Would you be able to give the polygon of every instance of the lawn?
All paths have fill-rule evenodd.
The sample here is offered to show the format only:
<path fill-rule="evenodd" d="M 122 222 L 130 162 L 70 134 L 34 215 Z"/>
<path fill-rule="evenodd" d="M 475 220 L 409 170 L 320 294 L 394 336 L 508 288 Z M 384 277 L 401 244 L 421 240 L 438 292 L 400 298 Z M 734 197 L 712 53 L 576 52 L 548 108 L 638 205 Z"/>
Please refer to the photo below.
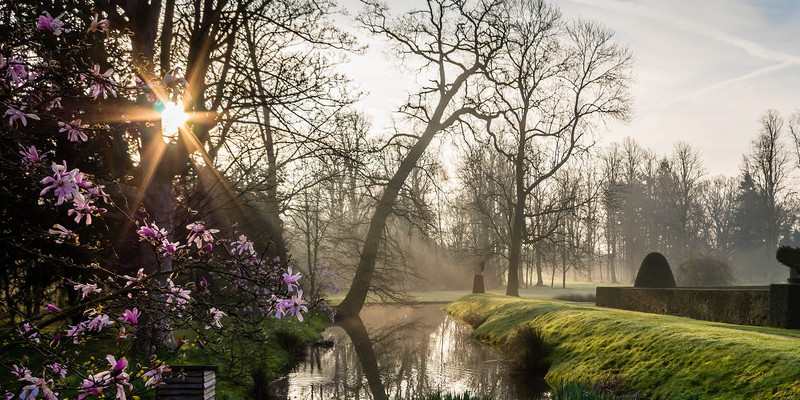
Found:
<path fill-rule="evenodd" d="M 443 309 L 452 316 L 473 326 L 473 337 L 502 351 L 518 351 L 507 347 L 507 342 L 524 324 L 540 329 L 551 350 L 551 366 L 546 376 L 547 382 L 554 386 L 560 382 L 575 382 L 598 383 L 616 381 L 629 393 L 637 393 L 646 398 L 675 399 L 683 398 L 742 399 L 800 398 L 800 331 L 723 324 L 662 315 L 649 314 L 562 302 L 514 298 L 497 295 L 467 295 Z"/>

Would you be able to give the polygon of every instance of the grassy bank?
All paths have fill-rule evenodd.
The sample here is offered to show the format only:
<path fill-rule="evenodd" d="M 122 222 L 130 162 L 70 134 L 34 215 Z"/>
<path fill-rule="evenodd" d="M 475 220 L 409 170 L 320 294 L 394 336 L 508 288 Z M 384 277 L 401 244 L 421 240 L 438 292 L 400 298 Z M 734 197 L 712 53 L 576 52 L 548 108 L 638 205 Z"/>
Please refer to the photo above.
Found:
<path fill-rule="evenodd" d="M 490 294 L 466 296 L 445 307 L 445 311 L 454 317 L 475 327 L 473 337 L 502 351 L 517 351 L 507 347 L 507 341 L 525 324 L 540 329 L 551 348 L 551 366 L 545 379 L 552 385 L 565 381 L 594 383 L 620 382 L 622 390 L 629 393 L 638 393 L 647 398 L 680 399 L 698 398 L 731 399 L 800 399 L 800 331 L 721 324 L 676 317 L 640 313 L 542 300 L 522 299 Z"/>

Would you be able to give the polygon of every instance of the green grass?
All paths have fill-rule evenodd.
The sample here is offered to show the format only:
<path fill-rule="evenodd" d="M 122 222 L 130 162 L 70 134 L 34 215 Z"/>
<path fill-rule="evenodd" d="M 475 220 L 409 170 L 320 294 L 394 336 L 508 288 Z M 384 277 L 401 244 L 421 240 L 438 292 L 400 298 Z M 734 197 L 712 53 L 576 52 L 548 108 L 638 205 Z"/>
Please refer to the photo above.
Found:
<path fill-rule="evenodd" d="M 616 396 L 609 394 L 598 394 L 592 391 L 586 384 L 574 383 L 559 383 L 553 390 L 551 395 L 553 400 L 616 400 Z"/>
<path fill-rule="evenodd" d="M 581 382 L 593 384 L 611 381 L 622 382 L 620 389 L 630 393 L 638 393 L 644 398 L 671 399 L 681 398 L 740 399 L 800 398 L 800 331 L 721 324 L 675 317 L 601 308 L 550 301 L 522 299 L 496 295 L 467 295 L 444 308 L 450 315 L 475 327 L 473 337 L 502 351 L 510 335 L 524 324 L 539 328 L 552 348 L 552 365 L 546 377 L 551 386 L 558 382 Z"/>

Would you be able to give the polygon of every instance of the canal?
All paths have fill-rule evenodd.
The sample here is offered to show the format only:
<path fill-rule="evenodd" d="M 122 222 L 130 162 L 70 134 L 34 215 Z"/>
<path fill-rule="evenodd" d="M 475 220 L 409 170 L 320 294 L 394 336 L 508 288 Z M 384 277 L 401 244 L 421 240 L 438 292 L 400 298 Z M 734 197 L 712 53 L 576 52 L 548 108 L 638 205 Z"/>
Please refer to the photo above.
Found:
<path fill-rule="evenodd" d="M 470 329 L 458 323 L 440 310 L 441 304 L 423 304 L 412 307 L 406 306 L 373 305 L 365 307 L 361 314 L 361 318 L 340 323 L 327 329 L 323 334 L 325 341 L 310 348 L 306 360 L 293 372 L 273 385 L 278 398 L 313 400 L 346 399 L 373 399 L 378 400 L 413 399 L 433 392 L 460 393 L 467 391 L 472 395 L 485 395 L 497 400 L 513 400 L 547 398 L 549 389 L 542 378 L 517 374 L 510 370 L 502 355 L 470 338 Z"/>

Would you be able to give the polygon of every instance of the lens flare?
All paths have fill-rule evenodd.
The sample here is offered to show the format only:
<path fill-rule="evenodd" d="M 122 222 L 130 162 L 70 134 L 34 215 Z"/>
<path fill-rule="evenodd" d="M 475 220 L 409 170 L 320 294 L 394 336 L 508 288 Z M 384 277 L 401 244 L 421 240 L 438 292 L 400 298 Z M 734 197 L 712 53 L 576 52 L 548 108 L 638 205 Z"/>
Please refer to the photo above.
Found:
<path fill-rule="evenodd" d="M 168 143 L 177 141 L 179 133 L 179 128 L 187 121 L 189 116 L 184 111 L 183 103 L 179 100 L 177 103 L 169 102 L 164 103 L 164 108 L 161 113 L 162 135 L 165 142 Z"/>

